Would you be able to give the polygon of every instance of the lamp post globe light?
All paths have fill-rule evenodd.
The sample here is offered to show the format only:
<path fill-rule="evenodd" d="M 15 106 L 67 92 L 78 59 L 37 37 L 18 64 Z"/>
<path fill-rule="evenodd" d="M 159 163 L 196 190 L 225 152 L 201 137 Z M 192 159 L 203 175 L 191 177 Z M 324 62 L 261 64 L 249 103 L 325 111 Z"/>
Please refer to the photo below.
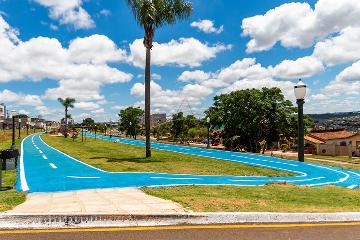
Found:
<path fill-rule="evenodd" d="M 304 121 L 303 110 L 303 106 L 305 102 L 304 100 L 306 95 L 307 88 L 305 84 L 300 79 L 296 86 L 295 84 L 294 90 L 295 96 L 297 100 L 298 110 L 298 159 L 300 162 L 304 162 Z"/>
<path fill-rule="evenodd" d="M 207 117 L 206 119 L 207 127 L 207 131 L 208 129 L 207 134 L 207 149 L 211 148 L 210 147 L 210 117 Z"/>

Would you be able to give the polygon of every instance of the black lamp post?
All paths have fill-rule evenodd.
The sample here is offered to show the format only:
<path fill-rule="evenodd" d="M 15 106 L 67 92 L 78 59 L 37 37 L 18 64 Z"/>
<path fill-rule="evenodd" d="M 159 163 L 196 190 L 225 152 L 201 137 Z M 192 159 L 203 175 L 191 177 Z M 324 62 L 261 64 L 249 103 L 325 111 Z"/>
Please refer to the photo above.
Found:
<path fill-rule="evenodd" d="M 22 138 L 21 137 L 21 118 L 19 118 L 18 121 L 18 139 Z"/>
<path fill-rule="evenodd" d="M 96 124 L 94 125 L 95 135 L 95 139 L 96 141 L 97 128 Z"/>
<path fill-rule="evenodd" d="M 15 124 L 16 112 L 14 111 L 12 111 L 12 142 L 11 149 L 16 149 L 15 138 L 15 128 L 16 128 Z"/>
<path fill-rule="evenodd" d="M 84 127 L 82 125 L 81 127 L 82 141 L 83 143 L 84 141 Z"/>
<path fill-rule="evenodd" d="M 132 128 L 132 122 L 130 121 L 129 123 L 130 127 L 129 131 L 130 129 L 130 138 L 133 137 Z"/>
<path fill-rule="evenodd" d="M 206 121 L 207 125 L 207 131 L 208 129 L 207 134 L 207 149 L 210 149 L 210 117 L 207 117 Z"/>
<path fill-rule="evenodd" d="M 31 120 L 29 117 L 28 120 L 26 124 L 26 130 L 28 136 L 29 134 L 29 125 Z"/>
<path fill-rule="evenodd" d="M 306 85 L 300 80 L 298 83 L 294 88 L 295 96 L 297 100 L 298 108 L 298 159 L 300 162 L 304 162 L 304 121 L 303 110 L 303 106 L 305 102 L 304 100 L 306 95 Z"/>

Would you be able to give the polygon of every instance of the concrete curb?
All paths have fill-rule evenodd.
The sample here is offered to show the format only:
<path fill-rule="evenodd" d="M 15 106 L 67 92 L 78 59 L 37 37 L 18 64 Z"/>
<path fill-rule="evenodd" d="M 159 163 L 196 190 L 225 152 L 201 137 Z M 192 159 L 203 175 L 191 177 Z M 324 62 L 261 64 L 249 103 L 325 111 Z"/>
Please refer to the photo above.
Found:
<path fill-rule="evenodd" d="M 81 228 L 104 227 L 161 226 L 186 225 L 221 224 L 263 223 L 318 223 L 341 222 L 360 222 L 360 212 L 334 213 L 253 213 L 243 213 L 238 212 L 234 213 L 195 213 L 173 214 L 160 214 L 138 215 L 48 215 L 28 215 L 0 214 L 0 229 L 33 229 L 56 228 Z"/>

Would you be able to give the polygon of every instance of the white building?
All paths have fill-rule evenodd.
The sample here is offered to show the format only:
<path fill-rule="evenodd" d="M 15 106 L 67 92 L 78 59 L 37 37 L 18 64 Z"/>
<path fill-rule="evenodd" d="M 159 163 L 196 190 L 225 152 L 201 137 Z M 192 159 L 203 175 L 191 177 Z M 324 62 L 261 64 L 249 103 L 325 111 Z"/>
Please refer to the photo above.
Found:
<path fill-rule="evenodd" d="M 6 108 L 5 104 L 1 103 L 0 106 L 0 122 L 3 123 L 7 116 L 6 115 Z"/>

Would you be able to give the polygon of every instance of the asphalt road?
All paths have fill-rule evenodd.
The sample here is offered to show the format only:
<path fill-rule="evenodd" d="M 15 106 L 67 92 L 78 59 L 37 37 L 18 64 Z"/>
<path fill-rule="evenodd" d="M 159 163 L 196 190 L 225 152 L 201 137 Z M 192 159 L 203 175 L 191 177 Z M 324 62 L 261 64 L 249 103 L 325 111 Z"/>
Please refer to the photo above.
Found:
<path fill-rule="evenodd" d="M 32 230 L 4 231 L 0 231 L 0 240 L 38 240 L 42 239 L 61 240 L 124 240 L 122 239 L 131 240 L 353 240 L 360 239 L 360 223 L 355 224 L 328 224 L 323 225 L 317 224 L 309 224 L 297 225 L 293 224 L 287 225 L 221 225 L 199 226 L 184 226 L 162 227 L 121 228 L 85 229 L 42 230 Z"/>

